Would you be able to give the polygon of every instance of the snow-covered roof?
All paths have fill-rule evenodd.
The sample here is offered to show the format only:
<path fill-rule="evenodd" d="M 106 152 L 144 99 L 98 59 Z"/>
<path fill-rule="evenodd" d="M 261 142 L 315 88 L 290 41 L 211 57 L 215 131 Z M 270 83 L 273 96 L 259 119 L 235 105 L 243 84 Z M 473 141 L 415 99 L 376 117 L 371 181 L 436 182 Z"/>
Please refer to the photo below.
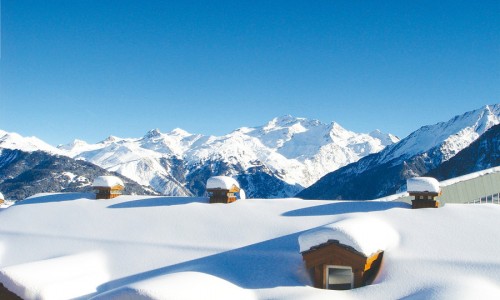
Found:
<path fill-rule="evenodd" d="M 238 182 L 234 179 L 230 177 L 226 176 L 215 176 L 208 179 L 206 187 L 208 189 L 224 189 L 229 190 L 233 188 L 233 186 L 235 186 L 239 189 L 239 185 Z"/>
<path fill-rule="evenodd" d="M 299 237 L 300 253 L 309 250 L 313 247 L 323 244 L 331 240 L 336 240 L 343 244 L 351 247 L 368 257 L 380 250 L 385 250 L 396 245 L 399 241 L 399 237 L 397 233 L 392 227 L 382 220 L 368 217 L 359 217 L 344 220 L 317 228 L 302 234 Z"/>
<path fill-rule="evenodd" d="M 103 201 L 88 201 L 92 194 L 59 193 L 33 196 L 0 211 L 0 283 L 24 299 L 145 299 L 244 299 L 247 294 L 256 299 L 411 299 L 496 299 L 500 293 L 500 255 L 500 239 L 494 239 L 500 226 L 500 204 L 469 205 L 450 204 L 435 210 L 411 210 L 408 204 L 397 202 L 308 200 L 294 199 L 251 199 L 227 206 L 211 205 L 203 198 L 139 196 L 123 196 Z M 364 233 L 352 234 L 359 241 L 366 241 L 372 235 L 378 235 L 373 248 L 384 248 L 383 242 L 395 242 L 394 233 L 384 227 L 377 233 L 365 228 L 383 224 L 397 232 L 399 239 L 395 245 L 385 248 L 383 265 L 373 284 L 362 288 L 345 291 L 333 291 L 312 288 L 312 281 L 307 275 L 297 243 L 298 236 L 307 230 L 329 224 L 354 230 L 359 226 Z"/>
<path fill-rule="evenodd" d="M 500 166 L 496 166 L 498 167 L 495 167 L 479 171 L 471 173 L 457 177 L 446 180 L 440 182 L 440 186 L 444 186 L 443 187 L 455 184 L 461 182 L 466 181 L 480 177 L 486 175 L 496 173 L 500 173 Z"/>
<path fill-rule="evenodd" d="M 92 186 L 95 187 L 113 187 L 119 185 L 123 187 L 125 187 L 125 186 L 122 180 L 119 178 L 115 176 L 98 176 L 100 177 L 95 178 L 93 183 Z"/>
<path fill-rule="evenodd" d="M 407 181 L 407 191 L 410 192 L 423 192 L 440 193 L 440 190 L 441 191 L 439 182 L 434 178 L 430 177 L 416 177 L 412 178 L 408 178 Z"/>
<path fill-rule="evenodd" d="M 4 196 L 0 191 L 0 200 L 5 200 Z"/>

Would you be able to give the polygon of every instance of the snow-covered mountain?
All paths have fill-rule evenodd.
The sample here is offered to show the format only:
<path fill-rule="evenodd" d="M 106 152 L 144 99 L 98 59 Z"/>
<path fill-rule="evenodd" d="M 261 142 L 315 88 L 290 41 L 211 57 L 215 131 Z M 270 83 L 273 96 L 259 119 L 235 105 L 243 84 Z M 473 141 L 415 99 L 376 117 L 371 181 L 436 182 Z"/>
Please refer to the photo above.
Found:
<path fill-rule="evenodd" d="M 88 162 L 76 160 L 66 156 L 57 155 L 42 151 L 37 151 L 27 152 L 19 150 L 5 149 L 0 149 L 0 189 L 7 199 L 14 200 L 22 200 L 35 194 L 50 192 L 92 192 L 91 184 L 96 177 L 102 175 L 112 175 L 120 177 L 125 183 L 125 194 L 152 195 L 157 194 L 149 188 L 142 187 L 136 183 L 120 174 L 110 172 Z"/>
<path fill-rule="evenodd" d="M 120 173 L 143 185 L 149 185 L 162 194 L 171 195 L 204 195 L 206 179 L 214 175 L 236 176 L 251 197 L 282 197 L 291 196 L 313 183 L 325 174 L 355 161 L 369 154 L 375 153 L 398 141 L 397 137 L 377 131 L 367 134 L 350 132 L 336 123 L 324 124 L 319 121 L 289 116 L 283 116 L 272 120 L 263 126 L 257 127 L 243 127 L 223 136 L 205 136 L 197 134 L 191 134 L 181 129 L 176 129 L 167 133 L 162 133 L 157 129 L 149 131 L 146 135 L 140 138 L 120 138 L 112 136 L 97 144 L 90 144 L 77 140 L 70 144 L 57 147 L 61 151 L 71 157 L 91 162 L 108 170 Z"/>
<path fill-rule="evenodd" d="M 492 127 L 466 148 L 462 150 L 456 155 L 425 175 L 433 177 L 440 181 L 461 176 L 483 170 L 495 167 L 500 166 L 500 123 Z"/>
<path fill-rule="evenodd" d="M 357 162 L 339 169 L 323 177 L 316 183 L 298 194 L 299 197 L 311 199 L 373 199 L 397 192 L 398 190 L 403 189 L 407 178 L 426 174 L 454 156 L 463 149 L 467 147 L 490 128 L 495 125 L 500 123 L 500 104 L 483 106 L 484 107 L 455 117 L 448 121 L 422 127 L 405 138 L 398 143 L 387 147 L 378 153 L 361 159 Z"/>
<path fill-rule="evenodd" d="M 0 129 L 0 149 L 4 149 L 19 150 L 27 152 L 31 152 L 40 150 L 53 154 L 60 155 L 64 152 L 58 149 L 59 148 L 54 147 L 35 137 L 24 137 L 16 133 L 7 132 Z"/>

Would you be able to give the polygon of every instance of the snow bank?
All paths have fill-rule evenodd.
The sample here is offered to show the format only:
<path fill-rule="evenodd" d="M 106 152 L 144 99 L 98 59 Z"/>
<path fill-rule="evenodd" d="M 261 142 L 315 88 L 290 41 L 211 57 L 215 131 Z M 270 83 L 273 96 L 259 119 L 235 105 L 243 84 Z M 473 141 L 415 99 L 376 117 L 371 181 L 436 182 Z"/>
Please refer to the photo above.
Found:
<path fill-rule="evenodd" d="M 416 177 L 412 178 L 408 178 L 407 181 L 407 191 L 410 192 L 425 192 L 440 193 L 441 189 L 440 188 L 439 182 L 434 178 L 430 177 Z"/>
<path fill-rule="evenodd" d="M 385 250 L 396 245 L 399 240 L 399 235 L 392 227 L 385 222 L 376 218 L 364 217 L 356 217 L 358 218 L 347 219 L 315 229 L 300 235 L 299 238 L 300 252 L 306 251 L 315 246 L 325 243 L 329 240 L 337 240 L 342 244 L 350 246 L 368 257 L 380 250 Z"/>
<path fill-rule="evenodd" d="M 24 299 L 70 299 L 87 295 L 96 292 L 96 287 L 109 280 L 109 276 L 104 255 L 97 252 L 66 256 L 6 267 L 0 270 L 0 280 L 4 285 L 8 289 Z M 36 251 L 35 246 L 31 251 Z"/>
<path fill-rule="evenodd" d="M 194 300 L 202 299 L 233 300 L 231 299 L 245 300 L 256 299 L 252 292 L 241 288 L 223 279 L 207 274 L 196 272 L 179 272 L 155 277 L 151 279 L 145 280 L 104 293 L 92 298 L 92 300 L 156 300 L 170 299 L 183 300 L 191 299 Z"/>
<path fill-rule="evenodd" d="M 119 185 L 123 187 L 125 187 L 125 186 L 122 180 L 119 178 L 115 176 L 100 176 L 96 178 L 95 179 L 92 185 L 94 187 L 113 187 Z"/>
<path fill-rule="evenodd" d="M 230 177 L 224 176 L 215 176 L 208 179 L 206 188 L 209 189 L 223 189 L 230 190 L 233 186 L 233 185 L 239 188 L 239 186 L 238 182 L 234 179 Z"/>

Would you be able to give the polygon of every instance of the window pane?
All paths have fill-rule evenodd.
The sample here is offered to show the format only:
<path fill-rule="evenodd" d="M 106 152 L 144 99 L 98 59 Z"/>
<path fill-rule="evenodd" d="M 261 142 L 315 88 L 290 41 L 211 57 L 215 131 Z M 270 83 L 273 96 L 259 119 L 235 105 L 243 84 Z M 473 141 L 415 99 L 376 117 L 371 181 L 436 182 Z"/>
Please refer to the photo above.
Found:
<path fill-rule="evenodd" d="M 328 267 L 327 278 L 327 289 L 343 290 L 352 289 L 353 274 L 351 268 L 333 267 Z"/>

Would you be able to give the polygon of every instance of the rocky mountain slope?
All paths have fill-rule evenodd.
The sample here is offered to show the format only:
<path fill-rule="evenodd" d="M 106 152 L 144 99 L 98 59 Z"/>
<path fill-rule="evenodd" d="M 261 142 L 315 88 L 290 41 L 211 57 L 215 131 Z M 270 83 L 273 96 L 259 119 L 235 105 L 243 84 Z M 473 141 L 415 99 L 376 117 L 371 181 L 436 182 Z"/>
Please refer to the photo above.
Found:
<path fill-rule="evenodd" d="M 398 143 L 387 147 L 378 153 L 366 157 L 326 175 L 316 183 L 301 192 L 296 196 L 308 199 L 372 199 L 395 193 L 405 188 L 405 183 L 407 178 L 426 174 L 454 156 L 463 149 L 467 147 L 489 129 L 500 122 L 500 104 L 486 106 L 455 117 L 448 121 L 420 128 Z M 498 154 L 498 148 L 494 151 Z"/>
<path fill-rule="evenodd" d="M 436 177 L 440 181 L 464 175 L 489 168 L 500 166 L 500 124 L 499 124 L 492 127 L 466 148 L 461 151 L 456 155 L 436 168 L 430 171 L 426 176 Z"/>

